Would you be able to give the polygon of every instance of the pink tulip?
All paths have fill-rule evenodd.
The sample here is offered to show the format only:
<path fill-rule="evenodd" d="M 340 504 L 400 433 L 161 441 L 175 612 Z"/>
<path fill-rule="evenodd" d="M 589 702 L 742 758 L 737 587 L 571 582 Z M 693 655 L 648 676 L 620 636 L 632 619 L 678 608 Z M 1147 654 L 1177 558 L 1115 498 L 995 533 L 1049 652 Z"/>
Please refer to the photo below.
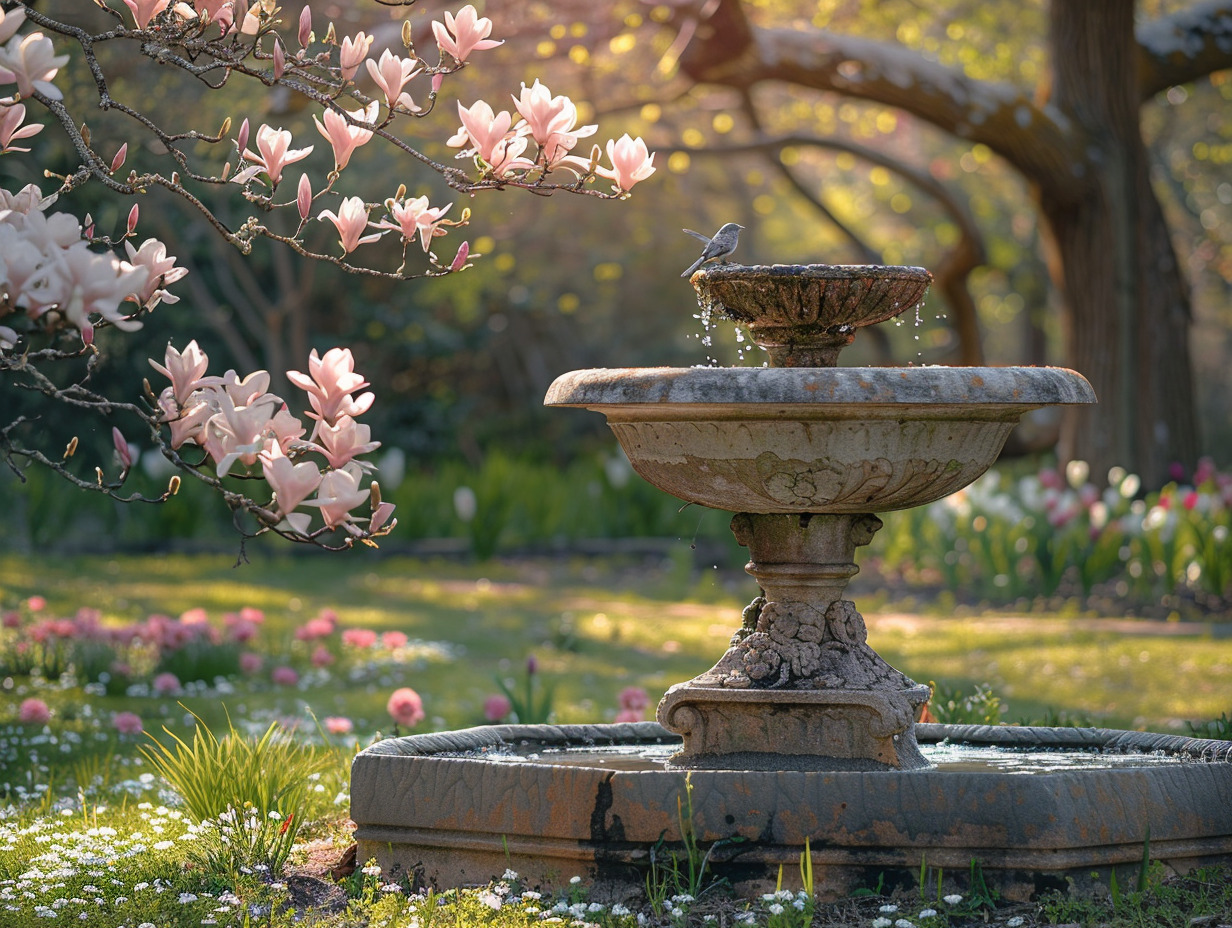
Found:
<path fill-rule="evenodd" d="M 403 687 L 393 692 L 388 700 L 387 709 L 396 724 L 409 728 L 413 727 L 425 717 L 422 700 L 416 691 L 408 687 Z"/>
<path fill-rule="evenodd" d="M 265 620 L 265 616 L 262 610 L 252 607 L 243 607 L 240 611 L 239 616 L 240 620 L 251 623 L 255 625 L 261 625 Z"/>
<path fill-rule="evenodd" d="M 618 140 L 609 140 L 606 145 L 607 156 L 612 163 L 612 168 L 598 167 L 595 172 L 614 181 L 614 188 L 620 191 L 627 191 L 637 183 L 649 177 L 655 170 L 653 163 L 654 156 L 649 154 L 646 144 L 642 138 L 633 139 L 626 133 Z"/>
<path fill-rule="evenodd" d="M 377 633 L 369 629 L 352 628 L 342 631 L 341 640 L 345 645 L 361 649 L 368 649 L 374 647 L 378 639 Z"/>
<path fill-rule="evenodd" d="M 141 718 L 133 712 L 125 711 L 116 714 L 112 720 L 113 725 L 119 734 L 137 734 L 143 731 L 143 724 Z"/>
<path fill-rule="evenodd" d="M 264 664 L 264 659 L 260 654 L 253 652 L 242 652 L 239 658 L 239 666 L 242 673 L 250 676 L 260 671 Z"/>
<path fill-rule="evenodd" d="M 271 679 L 274 684 L 281 686 L 295 686 L 299 681 L 299 675 L 293 668 L 283 665 L 274 668 L 271 672 Z"/>
<path fill-rule="evenodd" d="M 11 145 L 14 141 L 31 137 L 42 131 L 44 127 L 41 123 L 34 123 L 27 125 L 22 125 L 26 115 L 26 108 L 24 104 L 15 104 L 7 106 L 0 107 L 0 151 L 9 152 L 30 152 L 29 148 L 18 147 Z"/>
<path fill-rule="evenodd" d="M 336 171 L 341 171 L 347 164 L 354 150 L 366 143 L 372 138 L 373 131 L 354 124 L 341 113 L 332 109 L 327 109 L 323 114 L 324 123 L 314 115 L 313 119 L 319 132 L 330 142 L 333 150 Z M 351 118 L 373 124 L 378 116 L 379 104 L 374 100 L 368 107 L 359 110 L 346 112 Z"/>
<path fill-rule="evenodd" d="M 373 225 L 377 228 L 399 230 L 405 240 L 410 241 L 418 234 L 423 250 L 427 252 L 432 239 L 438 232 L 438 228 L 452 204 L 440 208 L 430 207 L 427 195 L 402 202 L 397 201 L 392 198 L 385 201 L 385 205 L 393 219 L 392 223 L 386 220 Z M 440 234 L 444 234 L 444 230 L 440 230 Z"/>
<path fill-rule="evenodd" d="M 40 32 L 34 32 L 27 35 L 18 42 L 14 41 L 0 47 L 0 84 L 16 83 L 19 97 L 29 97 L 36 89 L 52 100 L 61 100 L 64 94 L 51 83 L 60 68 L 69 61 L 69 55 L 55 56 L 52 41 Z"/>
<path fill-rule="evenodd" d="M 643 721 L 643 714 L 642 710 L 628 709 L 622 709 L 615 717 L 615 723 L 630 723 Z"/>
<path fill-rule="evenodd" d="M 318 645 L 312 653 L 310 660 L 314 667 L 321 668 L 328 666 L 334 662 L 335 658 L 328 648 L 323 645 Z"/>
<path fill-rule="evenodd" d="M 388 649 L 393 650 L 403 647 L 408 643 L 408 636 L 400 631 L 392 630 L 382 633 L 381 638 L 381 642 L 382 646 Z"/>
<path fill-rule="evenodd" d="M 255 164 L 238 174 L 231 181 L 243 183 L 239 178 L 246 180 L 253 175 L 248 173 L 264 170 L 273 186 L 279 184 L 284 166 L 305 159 L 313 150 L 313 145 L 300 149 L 291 149 L 292 134 L 288 131 L 280 128 L 276 130 L 264 123 L 257 131 L 256 141 L 258 154 L 244 148 L 243 157 Z"/>
<path fill-rule="evenodd" d="M 51 719 L 51 710 L 43 700 L 36 698 L 27 698 L 20 703 L 18 714 L 18 721 L 24 724 L 45 724 Z"/>
<path fill-rule="evenodd" d="M 343 38 L 340 49 L 340 67 L 342 75 L 346 80 L 351 80 L 366 57 L 374 38 L 362 31 L 352 37 Z"/>
<path fill-rule="evenodd" d="M 327 219 L 333 223 L 339 234 L 339 240 L 344 252 L 348 254 L 360 245 L 378 241 L 382 233 L 365 236 L 361 236 L 368 223 L 368 208 L 360 196 L 353 196 L 343 199 L 337 214 L 330 210 L 323 210 L 317 215 L 318 222 Z"/>
<path fill-rule="evenodd" d="M 472 50 L 486 50 L 503 44 L 503 40 L 494 40 L 488 39 L 492 29 L 491 19 L 478 17 L 477 11 L 473 5 L 467 3 L 455 16 L 448 11 L 444 13 L 445 23 L 433 22 L 432 27 L 438 46 L 442 52 L 447 52 L 459 62 L 464 62 Z"/>
<path fill-rule="evenodd" d="M 47 603 L 44 597 L 35 595 L 28 598 L 25 602 L 26 607 L 32 612 L 39 612 L 46 608 Z"/>
<path fill-rule="evenodd" d="M 508 716 L 512 710 L 512 705 L 508 698 L 499 694 L 488 695 L 484 702 L 483 709 L 485 719 L 490 722 L 497 722 Z"/>
<path fill-rule="evenodd" d="M 645 689 L 638 687 L 625 687 L 619 694 L 618 701 L 621 708 L 627 710 L 635 710 L 640 713 L 646 709 L 650 703 L 649 697 Z"/>
<path fill-rule="evenodd" d="M 354 725 L 351 719 L 344 717 L 327 717 L 323 719 L 323 724 L 328 734 L 339 735 L 347 734 L 353 731 Z"/>
<path fill-rule="evenodd" d="M 152 682 L 152 687 L 155 693 L 159 695 L 166 695 L 178 692 L 181 688 L 181 682 L 175 674 L 169 672 L 165 672 L 156 676 Z"/>
<path fill-rule="evenodd" d="M 294 634 L 297 640 L 308 641 L 326 637 L 333 633 L 335 626 L 334 622 L 325 617 L 317 616 L 308 620 L 302 625 L 297 628 Z"/>
<path fill-rule="evenodd" d="M 388 107 L 392 110 L 399 104 L 411 112 L 417 112 L 418 108 L 409 95 L 403 92 L 403 87 L 421 71 L 422 67 L 416 58 L 402 58 L 385 49 L 377 62 L 367 59 L 366 66 L 369 74 L 385 95 Z"/>
<path fill-rule="evenodd" d="M 350 349 L 336 347 L 327 351 L 323 357 L 319 357 L 315 348 L 310 352 L 308 376 L 298 371 L 288 371 L 287 376 L 291 383 L 307 392 L 314 412 L 307 414 L 313 418 L 332 424 L 342 415 L 359 416 L 369 409 L 375 397 L 371 392 L 362 394 L 356 399 L 352 398 L 352 393 L 370 384 L 354 371 L 354 359 Z"/>

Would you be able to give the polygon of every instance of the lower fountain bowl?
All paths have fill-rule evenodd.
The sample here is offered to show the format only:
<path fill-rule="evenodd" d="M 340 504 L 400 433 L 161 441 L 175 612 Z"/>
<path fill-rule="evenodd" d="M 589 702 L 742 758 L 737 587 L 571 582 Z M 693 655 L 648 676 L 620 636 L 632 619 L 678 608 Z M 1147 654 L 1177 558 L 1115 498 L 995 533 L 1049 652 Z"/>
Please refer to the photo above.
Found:
<path fill-rule="evenodd" d="M 485 884 L 513 868 L 527 885 L 555 888 L 580 875 L 611 896 L 635 897 L 643 889 L 652 847 L 682 839 L 678 801 L 691 798 L 692 826 L 702 847 L 720 842 L 710 862 L 741 893 L 772 891 L 780 867 L 794 875 L 807 839 L 819 898 L 843 896 L 860 887 L 913 885 L 922 863 L 943 870 L 959 892 L 977 865 L 988 887 L 1015 901 L 1045 890 L 1106 883 L 1114 867 L 1123 886 L 1131 884 L 1149 840 L 1150 856 L 1179 873 L 1232 858 L 1232 743 L 1105 729 L 916 725 L 916 736 L 932 766 L 909 771 L 672 769 L 667 760 L 681 742 L 655 722 L 586 726 L 507 725 L 389 739 L 358 753 L 352 768 L 351 807 L 361 863 L 375 857 L 387 874 L 411 874 L 418 884 L 448 887 Z"/>

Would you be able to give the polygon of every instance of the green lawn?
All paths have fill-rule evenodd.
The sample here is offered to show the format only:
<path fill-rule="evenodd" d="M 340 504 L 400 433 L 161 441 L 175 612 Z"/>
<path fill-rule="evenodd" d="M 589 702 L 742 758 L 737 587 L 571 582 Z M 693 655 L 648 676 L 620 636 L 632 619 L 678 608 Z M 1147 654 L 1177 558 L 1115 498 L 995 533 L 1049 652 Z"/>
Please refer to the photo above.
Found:
<path fill-rule="evenodd" d="M 692 570 L 685 561 L 647 565 L 628 560 L 541 560 L 477 565 L 356 554 L 260 558 L 236 567 L 232 557 L 160 556 L 60 559 L 47 564 L 10 556 L 0 558 L 0 605 L 7 608 L 32 595 L 45 596 L 50 614 L 71 616 L 81 605 L 100 609 L 106 621 L 131 621 L 203 606 L 213 619 L 246 606 L 264 610 L 263 648 L 305 666 L 307 646 L 294 640 L 293 629 L 325 607 L 338 612 L 339 626 L 401 631 L 422 643 L 417 659 L 388 668 L 372 667 L 350 679 L 340 670 L 305 691 L 262 686 L 244 694 L 243 709 L 292 714 L 308 704 L 318 716 L 344 714 L 356 719 L 357 735 L 390 728 L 383 703 L 394 686 L 412 686 L 423 695 L 428 718 L 417 730 L 480 724 L 484 697 L 496 691 L 495 677 L 516 677 L 532 653 L 556 688 L 556 717 L 563 722 L 611 719 L 621 687 L 643 685 L 655 700 L 668 685 L 703 671 L 721 654 L 746 602 L 756 591 L 748 577 Z M 869 612 L 870 644 L 915 680 L 965 687 L 988 682 L 1006 705 L 1005 721 L 1043 718 L 1046 711 L 1086 717 L 1101 725 L 1184 732 L 1186 720 L 1206 720 L 1232 710 L 1232 638 L 1214 637 L 1211 626 L 1053 617 L 1007 618 L 938 617 Z M 103 708 L 143 710 L 131 697 L 99 697 Z M 212 695 L 184 703 L 210 717 L 221 697 Z"/>

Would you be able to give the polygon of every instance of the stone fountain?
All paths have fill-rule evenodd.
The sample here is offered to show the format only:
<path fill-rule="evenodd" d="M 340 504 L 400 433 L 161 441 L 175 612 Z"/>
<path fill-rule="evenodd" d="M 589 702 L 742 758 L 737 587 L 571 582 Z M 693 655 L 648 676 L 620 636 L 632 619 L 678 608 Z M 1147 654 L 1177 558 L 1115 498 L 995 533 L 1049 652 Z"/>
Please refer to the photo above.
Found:
<path fill-rule="evenodd" d="M 1097 869 L 1139 862 L 1147 827 L 1156 857 L 1191 866 L 1232 854 L 1232 769 L 1226 744 L 1130 732 L 920 725 L 915 720 L 930 691 L 887 664 L 868 644 L 865 622 L 843 591 L 857 569 L 854 555 L 882 525 L 875 513 L 927 504 L 965 487 L 989 468 L 1022 414 L 1044 406 L 1095 402 L 1093 391 L 1079 373 L 1055 368 L 839 368 L 836 357 L 862 327 L 889 319 L 921 303 L 932 276 L 922 268 L 728 265 L 699 270 L 691 279 L 704 312 L 740 322 L 770 357 L 770 368 L 606 369 L 566 373 L 550 387 L 545 403 L 601 411 L 639 475 L 683 500 L 735 513 L 731 527 L 761 590 L 713 668 L 669 689 L 658 707 L 658 725 L 501 726 L 383 741 L 356 756 L 351 805 L 362 857 L 414 871 L 424 881 L 446 885 L 486 882 L 508 866 L 545 885 L 582 873 L 624 888 L 641 886 L 651 847 L 680 835 L 679 804 L 687 775 L 697 836 L 704 843 L 731 840 L 712 859 L 736 883 L 762 888 L 810 842 L 819 886 L 834 893 L 918 870 L 922 860 L 957 874 L 977 859 L 988 882 L 1009 897 L 1022 897 Z M 994 752 L 973 759 L 962 748 Z"/>

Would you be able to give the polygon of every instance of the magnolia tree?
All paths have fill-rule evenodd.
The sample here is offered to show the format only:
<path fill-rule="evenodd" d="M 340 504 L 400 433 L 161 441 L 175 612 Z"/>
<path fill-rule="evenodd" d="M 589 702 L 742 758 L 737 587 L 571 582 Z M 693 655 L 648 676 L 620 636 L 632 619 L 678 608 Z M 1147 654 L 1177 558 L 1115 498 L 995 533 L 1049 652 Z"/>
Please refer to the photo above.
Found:
<path fill-rule="evenodd" d="M 376 204 L 346 193 L 345 171 L 356 148 L 378 141 L 464 195 L 510 187 L 620 199 L 655 169 L 641 138 L 582 144 L 598 127 L 579 124 L 577 105 L 537 81 L 512 98 L 512 112 L 481 101 L 456 105 L 460 126 L 446 144 L 460 150 L 453 166 L 435 162 L 404 140 L 406 123 L 433 111 L 447 77 L 465 67 L 473 54 L 497 46 L 491 23 L 470 4 L 432 24 L 435 62 L 419 56 L 409 20 L 403 23 L 399 48 L 376 48 L 373 34 L 340 35 L 332 22 L 320 32 L 309 5 L 291 18 L 271 0 L 96 0 L 78 13 L 95 24 L 101 11 L 109 27 L 98 31 L 23 3 L 0 9 L 0 130 L 0 157 L 30 157 L 27 141 L 50 125 L 65 134 L 78 165 L 67 174 L 44 173 L 56 186 L 0 190 L 0 391 L 38 395 L 67 412 L 136 417 L 154 445 L 176 470 L 163 494 L 152 498 L 123 488 L 134 461 L 127 435 L 112 424 L 116 461 L 81 475 L 75 436 L 62 451 L 40 447 L 30 417 L 13 413 L 15 402 L 0 404 L 0 454 L 21 479 L 32 462 L 48 467 L 78 486 L 124 501 L 163 502 L 178 491 L 182 474 L 218 490 L 244 537 L 272 532 L 294 541 L 335 548 L 383 536 L 396 524 L 365 457 L 381 445 L 359 419 L 375 400 L 346 347 L 310 354 L 306 372 L 288 371 L 285 377 L 305 395 L 295 404 L 269 392 L 269 372 L 209 374 L 209 359 L 196 342 L 169 347 L 152 366 L 166 382 L 126 401 L 96 392 L 89 381 L 107 339 L 133 336 L 158 306 L 179 301 L 170 288 L 187 273 L 156 238 L 139 239 L 140 207 L 133 205 L 120 236 L 101 235 L 90 218 L 54 210 L 74 190 L 90 182 L 116 195 L 134 197 L 160 187 L 188 203 L 215 231 L 245 254 L 260 237 L 354 273 L 402 279 L 458 273 L 476 259 L 465 239 L 438 258 L 437 241 L 467 226 L 471 211 L 409 195 L 404 184 Z M 321 176 L 294 170 L 320 143 L 278 127 L 225 120 L 217 132 L 170 130 L 112 93 L 104 50 L 116 44 L 197 81 L 202 92 L 244 79 L 299 95 L 315 109 L 314 125 L 332 153 L 333 167 Z M 87 124 L 70 112 L 55 77 L 74 55 L 87 65 L 101 108 L 125 116 L 132 136 L 109 152 L 94 144 Z M 212 187 L 247 202 L 247 218 L 231 227 L 205 202 Z M 366 259 L 365 247 L 387 237 L 400 242 L 400 264 L 389 269 Z M 130 148 L 162 152 L 160 170 L 125 168 Z M 320 222 L 337 231 L 337 250 L 315 251 L 307 242 Z M 271 221 L 275 212 L 290 215 L 290 223 Z"/>

